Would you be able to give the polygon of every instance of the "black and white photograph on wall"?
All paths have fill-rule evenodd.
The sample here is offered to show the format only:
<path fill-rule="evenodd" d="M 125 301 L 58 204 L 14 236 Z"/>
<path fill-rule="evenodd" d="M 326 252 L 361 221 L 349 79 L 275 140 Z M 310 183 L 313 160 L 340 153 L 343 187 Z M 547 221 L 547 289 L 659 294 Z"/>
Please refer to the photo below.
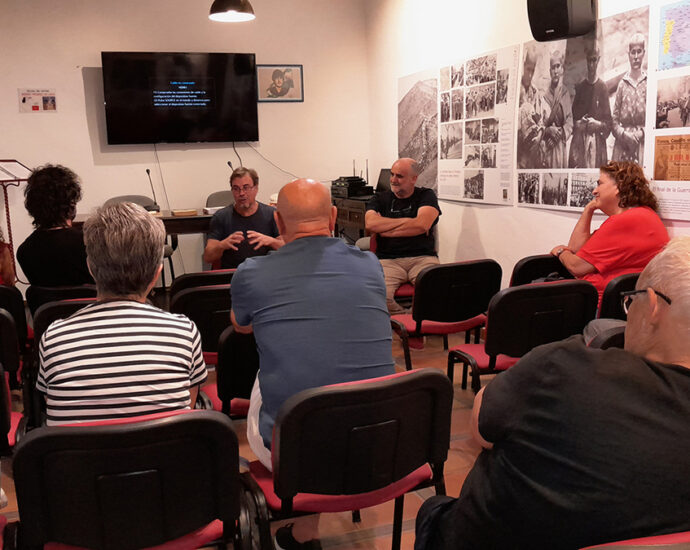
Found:
<path fill-rule="evenodd" d="M 518 202 L 526 204 L 539 204 L 539 197 L 540 173 L 536 172 L 520 172 L 518 175 Z"/>
<path fill-rule="evenodd" d="M 452 107 L 452 120 L 459 120 L 463 119 L 464 89 L 455 89 L 451 91 Z"/>
<path fill-rule="evenodd" d="M 451 87 L 454 88 L 464 86 L 464 62 L 451 65 Z"/>
<path fill-rule="evenodd" d="M 466 99 L 465 103 L 466 113 L 466 118 L 473 118 L 487 116 L 491 116 L 494 114 L 495 98 L 495 83 L 479 85 L 471 88 L 466 88 Z"/>
<path fill-rule="evenodd" d="M 437 70 L 430 70 L 400 78 L 398 82 L 398 154 L 400 158 L 407 157 L 415 159 L 418 163 L 420 170 L 416 185 L 420 187 L 427 187 L 437 191 L 438 185 L 437 179 L 439 150 L 438 145 L 439 121 L 438 74 Z"/>
<path fill-rule="evenodd" d="M 445 93 L 441 93 L 440 96 L 441 103 L 440 106 L 440 111 L 441 115 L 440 119 L 442 123 L 450 121 L 450 91 Z"/>
<path fill-rule="evenodd" d="M 481 151 L 481 168 L 496 168 L 496 145 L 492 144 L 482 146 Z"/>
<path fill-rule="evenodd" d="M 465 83 L 467 86 L 494 81 L 496 77 L 497 59 L 496 54 L 492 54 L 468 60 L 466 64 L 466 68 Z"/>
<path fill-rule="evenodd" d="M 498 120 L 495 118 L 490 118 L 486 119 L 481 119 L 481 143 L 498 143 L 499 139 L 498 138 L 499 134 L 498 127 Z"/>
<path fill-rule="evenodd" d="M 518 98 L 517 158 L 518 168 L 536 169 L 595 168 L 611 160 L 629 160 L 643 164 L 645 143 L 649 8 L 644 7 L 602 19 L 598 22 L 596 34 L 559 41 L 542 43 L 526 42 L 523 52 Z"/>
<path fill-rule="evenodd" d="M 466 146 L 464 152 L 464 159 L 465 157 L 464 166 L 467 168 L 477 168 L 481 167 L 481 146 Z"/>
<path fill-rule="evenodd" d="M 686 75 L 680 77 L 661 80 L 658 81 L 656 108 L 656 129 L 685 127 L 690 124 L 690 81 L 690 75 Z"/>
<path fill-rule="evenodd" d="M 553 206 L 567 206 L 568 184 L 568 173 L 543 173 L 543 180 L 541 200 L 541 204 Z"/>
<path fill-rule="evenodd" d="M 481 120 L 475 120 L 471 121 L 466 121 L 465 126 L 465 144 L 477 144 L 481 142 Z"/>
<path fill-rule="evenodd" d="M 461 159 L 463 156 L 463 122 L 456 122 L 458 123 L 442 124 L 440 127 L 441 131 L 440 140 L 440 158 L 444 160 L 451 159 Z"/>
<path fill-rule="evenodd" d="M 594 173 L 573 173 L 571 176 L 571 184 L 569 204 L 570 207 L 583 208 L 594 198 L 592 191 L 597 186 L 598 174 Z"/>
<path fill-rule="evenodd" d="M 451 87 L 451 66 L 447 66 L 440 69 L 439 77 L 439 81 L 440 91 L 443 92 L 448 91 Z"/>
<path fill-rule="evenodd" d="M 304 102 L 303 76 L 303 65 L 257 65 L 258 98 L 258 102 Z"/>
<path fill-rule="evenodd" d="M 503 104 L 507 102 L 508 90 L 508 84 L 510 71 L 506 68 L 507 69 L 501 69 L 497 71 L 496 88 L 496 104 Z"/>
<path fill-rule="evenodd" d="M 484 200 L 484 170 L 469 170 L 464 172 L 464 182 L 463 197 L 467 199 Z"/>

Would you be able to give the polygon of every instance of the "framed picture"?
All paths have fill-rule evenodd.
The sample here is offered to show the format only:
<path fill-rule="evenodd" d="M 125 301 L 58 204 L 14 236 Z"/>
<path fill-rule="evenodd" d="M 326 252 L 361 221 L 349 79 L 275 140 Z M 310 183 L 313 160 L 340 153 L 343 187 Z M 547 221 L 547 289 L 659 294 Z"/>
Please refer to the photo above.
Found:
<path fill-rule="evenodd" d="M 257 65 L 258 99 L 259 102 L 303 102 L 304 100 L 302 65 Z"/>

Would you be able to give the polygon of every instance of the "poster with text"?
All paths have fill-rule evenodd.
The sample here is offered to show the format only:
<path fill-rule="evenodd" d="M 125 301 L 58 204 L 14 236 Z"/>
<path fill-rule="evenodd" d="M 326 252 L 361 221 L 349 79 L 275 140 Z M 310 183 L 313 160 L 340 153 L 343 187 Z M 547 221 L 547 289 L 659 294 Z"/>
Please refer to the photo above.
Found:
<path fill-rule="evenodd" d="M 459 61 L 451 66 L 440 68 L 440 78 L 450 75 L 450 89 L 439 94 L 438 103 L 441 114 L 438 141 L 438 196 L 443 199 L 498 204 L 513 204 L 512 182 L 514 171 L 514 128 L 519 50 L 519 46 L 515 45 L 501 50 Z"/>
<path fill-rule="evenodd" d="M 531 41 L 524 45 L 521 62 L 517 112 L 516 143 L 518 178 L 518 205 L 562 209 L 580 209 L 591 200 L 592 181 L 597 181 L 598 167 L 611 160 L 624 160 L 644 163 L 645 139 L 648 126 L 647 99 L 647 79 L 649 28 L 649 7 L 644 7 L 615 15 L 598 21 L 596 34 L 545 43 Z"/>
<path fill-rule="evenodd" d="M 420 171 L 416 185 L 420 187 L 429 187 L 438 193 L 437 171 L 438 167 L 438 151 L 439 75 L 437 71 L 426 71 L 398 79 L 398 153 L 400 158 L 407 157 L 415 159 L 419 163 Z"/>
<path fill-rule="evenodd" d="M 55 89 L 18 89 L 19 113 L 26 113 L 49 112 L 57 112 L 56 93 Z"/>

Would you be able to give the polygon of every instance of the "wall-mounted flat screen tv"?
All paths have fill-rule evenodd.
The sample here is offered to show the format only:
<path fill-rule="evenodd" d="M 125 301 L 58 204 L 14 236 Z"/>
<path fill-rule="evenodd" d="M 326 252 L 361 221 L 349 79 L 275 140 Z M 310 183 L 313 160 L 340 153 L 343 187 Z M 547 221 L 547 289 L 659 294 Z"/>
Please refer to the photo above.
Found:
<path fill-rule="evenodd" d="M 258 141 L 257 94 L 255 55 L 247 53 L 102 52 L 107 140 L 109 144 L 174 143 L 249 141 Z"/>

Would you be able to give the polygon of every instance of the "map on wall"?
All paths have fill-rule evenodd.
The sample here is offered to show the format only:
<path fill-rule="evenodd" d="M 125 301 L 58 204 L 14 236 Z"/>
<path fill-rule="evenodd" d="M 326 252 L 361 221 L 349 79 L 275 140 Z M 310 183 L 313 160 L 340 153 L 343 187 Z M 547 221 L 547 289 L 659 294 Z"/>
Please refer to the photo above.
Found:
<path fill-rule="evenodd" d="M 690 65 L 690 0 L 683 1 L 665 5 L 661 7 L 659 41 L 659 70 L 663 70 Z"/>
<path fill-rule="evenodd" d="M 512 185 L 514 170 L 514 144 L 515 94 L 519 53 L 519 45 L 506 48 L 461 61 L 440 69 L 438 102 L 440 115 L 438 146 L 439 167 L 438 172 L 438 198 L 496 204 L 513 204 Z"/>
<path fill-rule="evenodd" d="M 420 187 L 428 187 L 437 192 L 437 182 L 438 160 L 437 153 L 438 111 L 437 100 L 438 80 L 435 71 L 427 71 L 399 78 L 398 121 L 398 158 L 414 158 L 419 163 L 420 171 L 416 185 Z"/>
<path fill-rule="evenodd" d="M 554 209 L 581 209 L 593 198 L 592 191 L 598 178 L 598 167 L 611 160 L 625 160 L 645 164 L 645 150 L 651 147 L 646 138 L 649 117 L 646 109 L 649 23 L 649 9 L 645 7 L 598 20 L 596 34 L 545 43 L 529 42 L 524 45 L 518 96 L 518 119 L 516 132 L 518 205 Z"/>

